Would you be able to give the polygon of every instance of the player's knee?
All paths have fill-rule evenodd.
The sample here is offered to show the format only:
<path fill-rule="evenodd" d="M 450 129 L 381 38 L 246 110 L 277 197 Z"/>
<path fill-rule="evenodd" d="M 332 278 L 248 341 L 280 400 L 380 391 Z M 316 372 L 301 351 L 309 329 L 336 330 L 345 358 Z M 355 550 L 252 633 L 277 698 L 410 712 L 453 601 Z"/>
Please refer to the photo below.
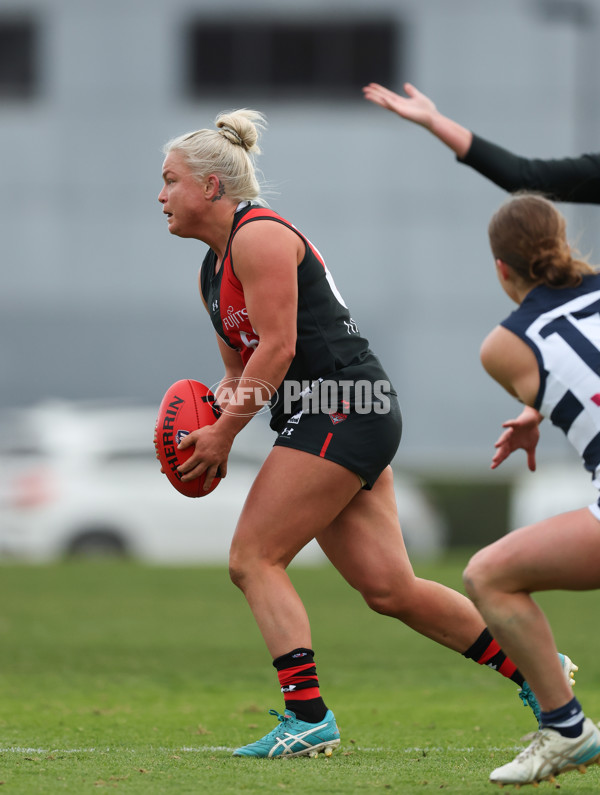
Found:
<path fill-rule="evenodd" d="M 410 611 L 408 603 L 401 599 L 400 596 L 394 589 L 377 587 L 363 590 L 362 595 L 369 608 L 382 615 L 398 617 Z"/>
<path fill-rule="evenodd" d="M 486 591 L 490 587 L 494 570 L 497 566 L 492 566 L 491 562 L 485 550 L 481 550 L 472 557 L 463 572 L 463 582 L 466 592 L 470 599 L 476 603 Z"/>
<path fill-rule="evenodd" d="M 373 592 L 366 592 L 362 594 L 365 601 L 369 608 L 378 613 L 386 615 L 388 600 L 385 594 Z"/>
<path fill-rule="evenodd" d="M 230 549 L 229 558 L 229 575 L 232 582 L 244 592 L 250 583 L 262 580 L 267 577 L 276 564 L 262 555 L 258 553 L 253 549 L 251 550 L 244 547 L 237 547 L 234 543 Z"/>
<path fill-rule="evenodd" d="M 249 563 L 247 556 L 238 554 L 233 548 L 230 550 L 229 561 L 229 575 L 232 582 L 235 585 L 243 591 L 248 578 L 249 567 L 248 563 Z"/>

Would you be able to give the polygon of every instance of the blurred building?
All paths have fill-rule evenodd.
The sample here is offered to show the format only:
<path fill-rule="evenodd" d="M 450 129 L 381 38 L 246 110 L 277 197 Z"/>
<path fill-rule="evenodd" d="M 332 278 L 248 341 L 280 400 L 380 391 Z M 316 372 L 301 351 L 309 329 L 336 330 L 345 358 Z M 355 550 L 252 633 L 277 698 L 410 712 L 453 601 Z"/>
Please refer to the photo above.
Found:
<path fill-rule="evenodd" d="M 375 79 L 399 90 L 407 79 L 432 96 L 440 108 L 479 133 L 526 155 L 560 156 L 598 149 L 600 125 L 597 96 L 598 15 L 592 0 L 505 0 L 501 4 L 468 0 L 339 0 L 298 2 L 209 0 L 3 0 L 0 10 L 0 144 L 2 151 L 2 279 L 0 291 L 0 406 L 30 405 L 44 398 L 130 397 L 158 404 L 167 385 L 184 376 L 214 384 L 221 372 L 212 332 L 197 295 L 196 274 L 205 250 L 201 243 L 170 238 L 156 198 L 161 186 L 162 144 L 176 134 L 210 125 L 220 110 L 243 106 L 261 109 L 269 119 L 260 165 L 270 189 L 269 203 L 305 231 L 322 252 L 353 315 L 390 372 L 402 402 L 406 429 L 398 460 L 406 466 L 486 466 L 501 422 L 519 409 L 484 374 L 477 357 L 481 338 L 513 308 L 497 287 L 485 236 L 488 219 L 504 197 L 501 191 L 466 168 L 428 134 L 361 99 L 360 85 Z M 565 208 L 574 242 L 600 262 L 597 208 Z M 548 451 L 565 454 L 557 433 L 549 433 Z"/>

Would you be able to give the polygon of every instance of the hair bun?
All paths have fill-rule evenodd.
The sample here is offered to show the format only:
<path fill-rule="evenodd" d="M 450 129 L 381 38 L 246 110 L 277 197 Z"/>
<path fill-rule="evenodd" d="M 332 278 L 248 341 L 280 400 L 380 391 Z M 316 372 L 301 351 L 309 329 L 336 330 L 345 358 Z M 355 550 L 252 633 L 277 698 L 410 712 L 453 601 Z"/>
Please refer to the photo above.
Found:
<path fill-rule="evenodd" d="M 258 145 L 259 133 L 265 125 L 264 115 L 256 111 L 248 109 L 240 109 L 234 111 L 222 113 L 217 117 L 215 124 L 219 133 L 231 143 L 241 147 L 245 151 L 254 155 L 260 154 L 260 149 Z"/>
<path fill-rule="evenodd" d="M 247 149 L 242 138 L 233 128 L 227 125 L 223 124 L 220 127 L 219 132 L 232 143 L 242 146 L 245 149 Z"/>
<path fill-rule="evenodd" d="M 570 274 L 572 267 L 572 259 L 570 250 L 565 241 L 559 239 L 555 241 L 553 247 L 550 241 L 544 241 L 547 247 L 542 247 L 541 249 L 532 260 L 530 266 L 530 273 L 534 279 L 540 279 L 550 286 L 562 286 L 565 282 L 565 278 L 566 274 Z"/>

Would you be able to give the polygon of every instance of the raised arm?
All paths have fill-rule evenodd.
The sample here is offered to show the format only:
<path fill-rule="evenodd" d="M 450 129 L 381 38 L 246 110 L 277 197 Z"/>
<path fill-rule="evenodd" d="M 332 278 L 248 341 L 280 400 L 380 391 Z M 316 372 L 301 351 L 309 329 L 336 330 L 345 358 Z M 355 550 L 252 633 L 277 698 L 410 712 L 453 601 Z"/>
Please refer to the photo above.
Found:
<path fill-rule="evenodd" d="M 375 83 L 362 88 L 365 98 L 428 130 L 453 151 L 459 161 L 471 167 L 503 189 L 512 192 L 523 190 L 538 191 L 557 201 L 600 204 L 600 153 L 585 154 L 575 158 L 546 159 L 522 157 L 479 136 L 474 134 L 462 125 L 439 112 L 432 100 L 409 83 L 404 84 L 405 97 Z"/>

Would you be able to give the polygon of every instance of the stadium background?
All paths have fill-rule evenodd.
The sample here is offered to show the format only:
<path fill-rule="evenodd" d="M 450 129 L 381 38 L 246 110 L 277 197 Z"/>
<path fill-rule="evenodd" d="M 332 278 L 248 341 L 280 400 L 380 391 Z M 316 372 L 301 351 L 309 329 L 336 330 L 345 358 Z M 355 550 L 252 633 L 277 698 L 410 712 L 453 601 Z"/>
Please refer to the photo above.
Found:
<path fill-rule="evenodd" d="M 204 75 L 191 76 L 190 31 L 217 25 L 301 25 L 326 35 L 338 26 L 380 25 L 390 30 L 387 72 L 361 70 L 366 79 L 385 80 L 398 91 L 406 79 L 434 98 L 439 108 L 478 133 L 520 153 L 551 158 L 598 149 L 600 127 L 597 93 L 598 8 L 589 0 L 505 0 L 501 3 L 460 0 L 377 0 L 366 7 L 357 0 L 294 3 L 257 0 L 250 6 L 237 1 L 145 0 L 4 0 L 0 9 L 0 146 L 2 150 L 2 279 L 0 295 L 0 408 L 32 404 L 48 398 L 128 398 L 157 404 L 168 384 L 184 376 L 214 383 L 221 372 L 210 328 L 196 292 L 196 272 L 204 252 L 201 243 L 170 238 L 156 198 L 161 185 L 162 144 L 173 135 L 208 125 L 222 109 L 247 106 L 263 110 L 269 121 L 259 165 L 272 191 L 269 203 L 305 231 L 321 250 L 353 315 L 388 369 L 400 395 L 406 427 L 397 465 L 425 473 L 449 507 L 459 492 L 454 477 L 467 483 L 465 500 L 473 505 L 475 480 L 489 510 L 491 493 L 524 471 L 523 461 L 509 462 L 492 483 L 488 465 L 501 422 L 518 409 L 485 375 L 478 361 L 479 343 L 490 328 L 513 308 L 496 286 L 486 235 L 488 219 L 504 197 L 503 192 L 454 160 L 453 155 L 426 133 L 363 100 L 360 91 L 274 90 L 277 70 L 253 88 L 240 87 L 240 76 L 259 50 L 236 60 L 235 50 L 216 49 Z M 600 263 L 597 208 L 565 207 L 573 242 Z M 569 460 L 574 457 L 556 431 L 543 438 L 540 457 Z M 215 75 L 229 74 L 228 85 L 214 86 Z M 320 67 L 326 75 L 332 62 L 325 60 Z"/>

